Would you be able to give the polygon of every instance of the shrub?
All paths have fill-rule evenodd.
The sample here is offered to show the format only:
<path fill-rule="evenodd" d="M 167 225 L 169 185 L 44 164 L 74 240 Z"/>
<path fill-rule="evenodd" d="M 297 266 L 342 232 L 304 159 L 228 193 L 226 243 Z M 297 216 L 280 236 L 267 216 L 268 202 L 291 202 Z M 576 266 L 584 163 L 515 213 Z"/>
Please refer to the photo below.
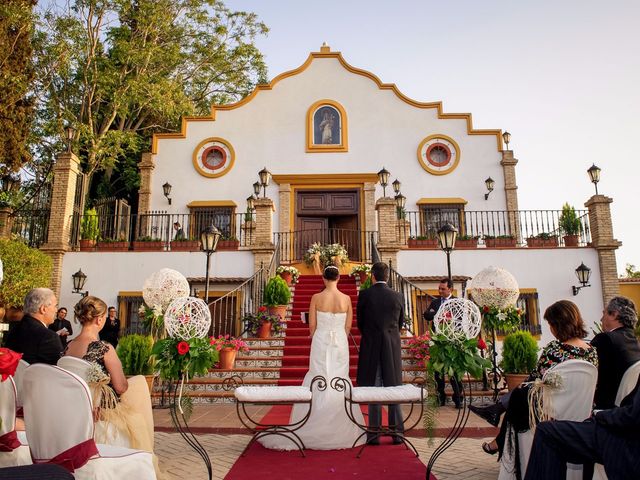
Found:
<path fill-rule="evenodd" d="M 263 298 L 264 302 L 263 303 L 268 306 L 286 305 L 290 302 L 291 292 L 285 281 L 280 276 L 276 276 L 269 279 L 266 285 Z"/>
<path fill-rule="evenodd" d="M 82 217 L 81 230 L 81 238 L 84 240 L 96 240 L 99 235 L 98 218 L 96 208 L 86 209 L 84 216 Z"/>
<path fill-rule="evenodd" d="M 153 340 L 151 336 L 140 335 L 136 334 L 122 336 L 118 343 L 117 350 L 118 357 L 120 358 L 125 375 L 147 375 L 152 373 L 152 367 L 150 361 L 151 352 L 153 345 Z"/>
<path fill-rule="evenodd" d="M 503 345 L 501 366 L 505 373 L 510 374 L 528 374 L 535 368 L 537 361 L 538 344 L 530 332 L 522 331 L 507 335 L 504 340 Z"/>
<path fill-rule="evenodd" d="M 3 263 L 4 280 L 0 286 L 0 303 L 6 307 L 15 306 L 22 306 L 26 295 L 33 288 L 50 286 L 52 270 L 52 259 L 37 249 L 31 248 L 17 240 L 0 240 L 0 257 Z"/>
<path fill-rule="evenodd" d="M 559 228 L 563 231 L 565 235 L 579 235 L 582 230 L 582 226 L 580 220 L 575 212 L 575 208 L 571 206 L 567 203 L 565 203 L 562 208 L 562 212 L 559 218 Z"/>

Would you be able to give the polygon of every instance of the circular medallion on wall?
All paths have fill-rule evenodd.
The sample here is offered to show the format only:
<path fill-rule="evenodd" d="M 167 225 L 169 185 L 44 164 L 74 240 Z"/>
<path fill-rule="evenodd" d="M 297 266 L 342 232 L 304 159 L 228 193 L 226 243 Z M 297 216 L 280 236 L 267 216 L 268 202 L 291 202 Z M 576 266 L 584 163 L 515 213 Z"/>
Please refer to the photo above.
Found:
<path fill-rule="evenodd" d="M 212 178 L 219 177 L 225 174 L 232 168 L 235 158 L 235 154 L 232 145 L 222 138 L 213 137 L 204 140 L 197 146 L 193 154 L 193 164 L 197 171 L 203 176 Z"/>
<path fill-rule="evenodd" d="M 421 141 L 417 151 L 418 159 L 422 167 L 428 172 L 435 175 L 441 175 L 448 174 L 456 168 L 460 159 L 460 150 L 458 144 L 451 138 L 445 135 L 436 134 L 427 137 Z"/>

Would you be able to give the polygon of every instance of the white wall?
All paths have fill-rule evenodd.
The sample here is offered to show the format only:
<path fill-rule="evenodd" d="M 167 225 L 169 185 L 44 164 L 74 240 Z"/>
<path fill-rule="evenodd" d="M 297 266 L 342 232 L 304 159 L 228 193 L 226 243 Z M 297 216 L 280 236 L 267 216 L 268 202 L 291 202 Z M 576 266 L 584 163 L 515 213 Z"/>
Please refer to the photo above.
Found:
<path fill-rule="evenodd" d="M 511 249 L 501 250 L 479 248 L 474 250 L 454 250 L 451 255 L 452 274 L 473 277 L 484 268 L 491 265 L 503 268 L 510 272 L 516 279 L 520 288 L 533 288 L 537 290 L 541 317 L 542 329 L 541 345 L 545 345 L 554 338 L 549 330 L 547 322 L 542 320 L 542 315 L 547 307 L 558 300 L 567 299 L 576 303 L 582 313 L 588 332 L 593 326 L 595 321 L 600 321 L 603 306 L 601 293 L 602 289 L 597 252 L 590 248 Z M 434 275 L 447 277 L 446 255 L 440 250 L 404 250 L 399 252 L 397 269 L 404 277 Z M 582 261 L 591 269 L 590 288 L 583 288 L 577 296 L 573 296 L 571 286 L 579 285 L 574 271 Z"/>

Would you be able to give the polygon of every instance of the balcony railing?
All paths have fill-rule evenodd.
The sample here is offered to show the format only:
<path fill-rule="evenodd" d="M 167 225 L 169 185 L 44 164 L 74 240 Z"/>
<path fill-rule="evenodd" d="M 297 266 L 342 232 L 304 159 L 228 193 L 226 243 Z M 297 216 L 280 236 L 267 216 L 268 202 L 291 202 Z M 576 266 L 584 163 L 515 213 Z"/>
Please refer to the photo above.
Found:
<path fill-rule="evenodd" d="M 29 247 L 37 248 L 47 242 L 48 236 L 49 217 L 50 213 L 49 209 L 34 209 L 17 212 L 13 214 L 10 219 L 12 223 L 11 228 L 11 234 L 21 238 Z"/>
<path fill-rule="evenodd" d="M 436 210 L 411 211 L 404 213 L 404 218 L 398 222 L 397 240 L 402 244 L 408 244 L 410 239 L 420 238 L 427 239 L 437 239 L 437 230 L 446 222 L 452 223 L 458 230 L 460 235 L 477 238 L 480 245 L 487 244 L 486 240 L 499 237 L 512 237 L 515 241 L 515 246 L 524 246 L 528 244 L 527 239 L 540 236 L 552 238 L 551 244 L 546 246 L 565 246 L 564 233 L 559 225 L 559 219 L 562 214 L 562 210 L 529 210 L 507 211 L 461 211 L 453 212 L 449 209 L 440 212 Z M 585 246 L 591 242 L 588 214 L 587 210 L 575 210 L 580 222 L 580 232 L 578 236 L 578 246 Z"/>
<path fill-rule="evenodd" d="M 335 228 L 319 229 L 286 232 L 278 232 L 274 234 L 274 244 L 279 245 L 279 263 L 290 263 L 302 261 L 307 250 L 312 244 L 317 243 L 325 245 L 338 243 L 345 247 L 350 261 L 361 262 L 371 262 L 372 256 L 372 244 L 377 238 L 377 232 Z"/>

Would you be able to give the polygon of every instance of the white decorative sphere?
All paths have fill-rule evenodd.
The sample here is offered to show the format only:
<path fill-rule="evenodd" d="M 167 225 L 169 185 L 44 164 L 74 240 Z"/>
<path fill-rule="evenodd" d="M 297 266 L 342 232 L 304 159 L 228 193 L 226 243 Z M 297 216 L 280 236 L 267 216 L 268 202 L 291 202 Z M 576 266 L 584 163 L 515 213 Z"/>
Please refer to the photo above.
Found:
<path fill-rule="evenodd" d="M 472 296 L 475 303 L 482 306 L 495 307 L 502 310 L 515 304 L 519 296 L 519 289 L 518 284 L 513 275 L 506 270 L 498 267 L 489 266 L 477 274 L 470 282 L 468 286 L 468 293 Z"/>
<path fill-rule="evenodd" d="M 173 300 L 168 307 L 164 315 L 164 322 L 167 333 L 170 337 L 186 340 L 196 337 L 200 338 L 204 337 L 208 334 L 211 323 L 211 316 L 207 304 L 201 299 L 190 297 L 180 297 Z"/>
<path fill-rule="evenodd" d="M 143 298 L 147 306 L 151 308 L 158 307 L 163 311 L 173 300 L 179 297 L 187 297 L 190 292 L 189 284 L 184 275 L 174 269 L 164 268 L 150 275 L 145 281 L 143 287 Z"/>
<path fill-rule="evenodd" d="M 436 332 L 443 335 L 450 340 L 458 339 L 463 336 L 469 339 L 477 337 L 480 332 L 481 326 L 481 314 L 477 305 L 471 301 L 461 298 L 452 298 L 443 303 L 440 307 L 434 318 L 434 327 Z"/>

